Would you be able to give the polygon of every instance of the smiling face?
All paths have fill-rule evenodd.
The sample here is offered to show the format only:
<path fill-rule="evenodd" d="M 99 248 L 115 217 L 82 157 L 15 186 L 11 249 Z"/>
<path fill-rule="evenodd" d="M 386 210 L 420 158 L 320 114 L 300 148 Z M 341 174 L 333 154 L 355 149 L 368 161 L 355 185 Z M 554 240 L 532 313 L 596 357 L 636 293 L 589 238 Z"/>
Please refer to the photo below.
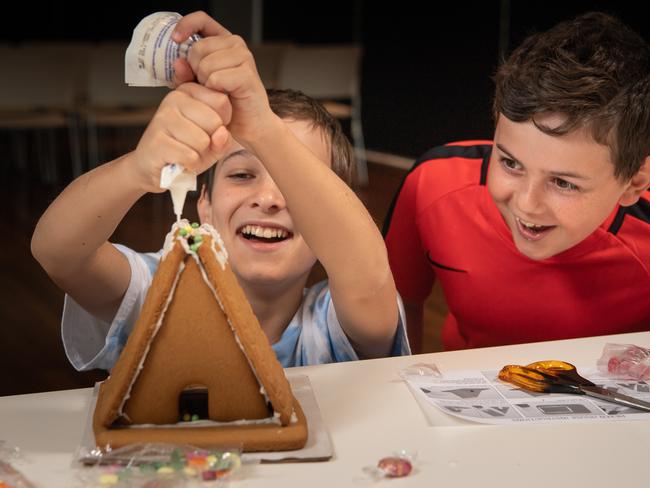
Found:
<path fill-rule="evenodd" d="M 311 269 L 316 261 L 316 257 L 295 227 L 282 194 L 261 162 L 236 142 L 225 158 L 216 165 L 211 199 L 202 197 L 199 202 L 199 213 L 202 222 L 211 223 L 219 232 L 229 254 L 229 261 L 242 286 L 246 288 L 272 285 L 277 290 L 285 286 L 303 287 Z M 322 161 L 330 162 L 330 148 L 321 130 L 312 128 L 309 121 L 284 121 L 299 140 L 309 148 Z"/>
<path fill-rule="evenodd" d="M 608 147 L 597 143 L 583 130 L 578 130 L 563 136 L 551 136 L 540 131 L 532 122 L 515 123 L 501 114 L 498 120 L 495 135 L 495 144 L 490 161 L 487 184 L 490 193 L 512 234 L 515 245 L 520 252 L 532 259 L 539 260 L 553 256 L 576 245 L 597 229 L 607 218 L 619 202 L 626 204 L 630 185 L 615 178 Z M 553 126 L 561 121 L 556 115 L 537 119 L 545 125 Z"/>

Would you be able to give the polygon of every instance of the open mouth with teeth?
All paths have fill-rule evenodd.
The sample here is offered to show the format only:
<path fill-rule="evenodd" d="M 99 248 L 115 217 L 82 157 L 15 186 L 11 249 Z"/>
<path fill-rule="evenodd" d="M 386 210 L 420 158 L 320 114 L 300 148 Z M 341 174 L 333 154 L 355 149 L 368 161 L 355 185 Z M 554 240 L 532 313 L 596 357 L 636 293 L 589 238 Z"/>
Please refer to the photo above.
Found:
<path fill-rule="evenodd" d="M 292 233 L 284 229 L 275 227 L 269 227 L 254 225 L 245 225 L 239 229 L 238 233 L 245 239 L 251 241 L 269 243 L 274 243 L 283 241 L 291 237 Z"/>
<path fill-rule="evenodd" d="M 556 227 L 554 226 L 548 226 L 536 224 L 522 220 L 516 217 L 517 226 L 519 231 L 523 236 L 529 240 L 536 240 L 542 238 L 546 233 Z"/>

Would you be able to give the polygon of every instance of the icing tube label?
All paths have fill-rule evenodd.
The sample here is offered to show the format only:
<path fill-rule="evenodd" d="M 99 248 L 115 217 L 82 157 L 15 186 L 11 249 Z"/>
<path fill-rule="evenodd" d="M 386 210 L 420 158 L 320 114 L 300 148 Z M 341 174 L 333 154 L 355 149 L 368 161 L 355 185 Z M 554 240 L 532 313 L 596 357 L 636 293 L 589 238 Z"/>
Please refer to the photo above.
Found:
<path fill-rule="evenodd" d="M 181 15 L 174 12 L 156 12 L 144 18 L 135 28 L 125 56 L 125 82 L 130 86 L 165 86 L 173 88 L 173 62 L 180 57 L 186 59 L 191 45 L 201 37 L 194 34 L 180 45 L 171 39 L 172 32 Z"/>

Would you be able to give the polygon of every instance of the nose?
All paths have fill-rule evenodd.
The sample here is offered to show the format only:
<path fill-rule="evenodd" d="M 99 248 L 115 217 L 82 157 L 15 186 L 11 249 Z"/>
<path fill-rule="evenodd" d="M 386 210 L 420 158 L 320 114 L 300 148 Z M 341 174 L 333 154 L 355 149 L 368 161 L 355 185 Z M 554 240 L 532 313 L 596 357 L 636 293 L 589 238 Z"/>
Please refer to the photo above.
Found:
<path fill-rule="evenodd" d="M 526 215 L 533 215 L 540 212 L 543 208 L 544 190 L 543 183 L 527 180 L 518 188 L 516 200 L 519 211 Z"/>
<path fill-rule="evenodd" d="M 284 197 L 275 183 L 269 175 L 265 178 L 261 178 L 252 199 L 252 207 L 259 209 L 266 213 L 273 213 L 286 208 L 286 203 Z"/>

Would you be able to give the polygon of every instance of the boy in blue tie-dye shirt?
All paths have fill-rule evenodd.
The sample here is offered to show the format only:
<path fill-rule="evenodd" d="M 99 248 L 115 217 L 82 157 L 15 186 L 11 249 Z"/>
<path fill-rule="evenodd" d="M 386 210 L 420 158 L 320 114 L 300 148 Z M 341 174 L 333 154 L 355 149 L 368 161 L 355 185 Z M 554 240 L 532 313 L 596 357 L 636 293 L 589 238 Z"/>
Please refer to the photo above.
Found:
<path fill-rule="evenodd" d="M 137 318 L 160 258 L 160 253 L 143 254 L 107 241 L 112 232 L 136 200 L 147 192 L 160 192 L 159 179 L 162 166 L 171 160 L 198 174 L 207 172 L 198 206 L 200 221 L 211 223 L 219 232 L 228 251 L 230 263 L 280 362 L 286 367 L 410 353 L 400 303 L 389 267 L 382 238 L 366 209 L 347 185 L 352 183 L 354 156 L 339 124 L 317 103 L 297 91 L 265 91 L 245 43 L 200 11 L 183 18 L 176 27 L 175 40 L 179 42 L 198 31 L 206 37 L 193 45 L 188 61 L 176 61 L 177 88 L 164 99 L 135 150 L 78 178 L 52 203 L 37 225 L 31 245 L 35 256 L 58 285 L 67 292 L 62 327 L 64 342 L 69 359 L 77 369 L 112 368 Z M 322 263 L 329 279 L 305 289 L 307 278 L 317 259 Z"/>

